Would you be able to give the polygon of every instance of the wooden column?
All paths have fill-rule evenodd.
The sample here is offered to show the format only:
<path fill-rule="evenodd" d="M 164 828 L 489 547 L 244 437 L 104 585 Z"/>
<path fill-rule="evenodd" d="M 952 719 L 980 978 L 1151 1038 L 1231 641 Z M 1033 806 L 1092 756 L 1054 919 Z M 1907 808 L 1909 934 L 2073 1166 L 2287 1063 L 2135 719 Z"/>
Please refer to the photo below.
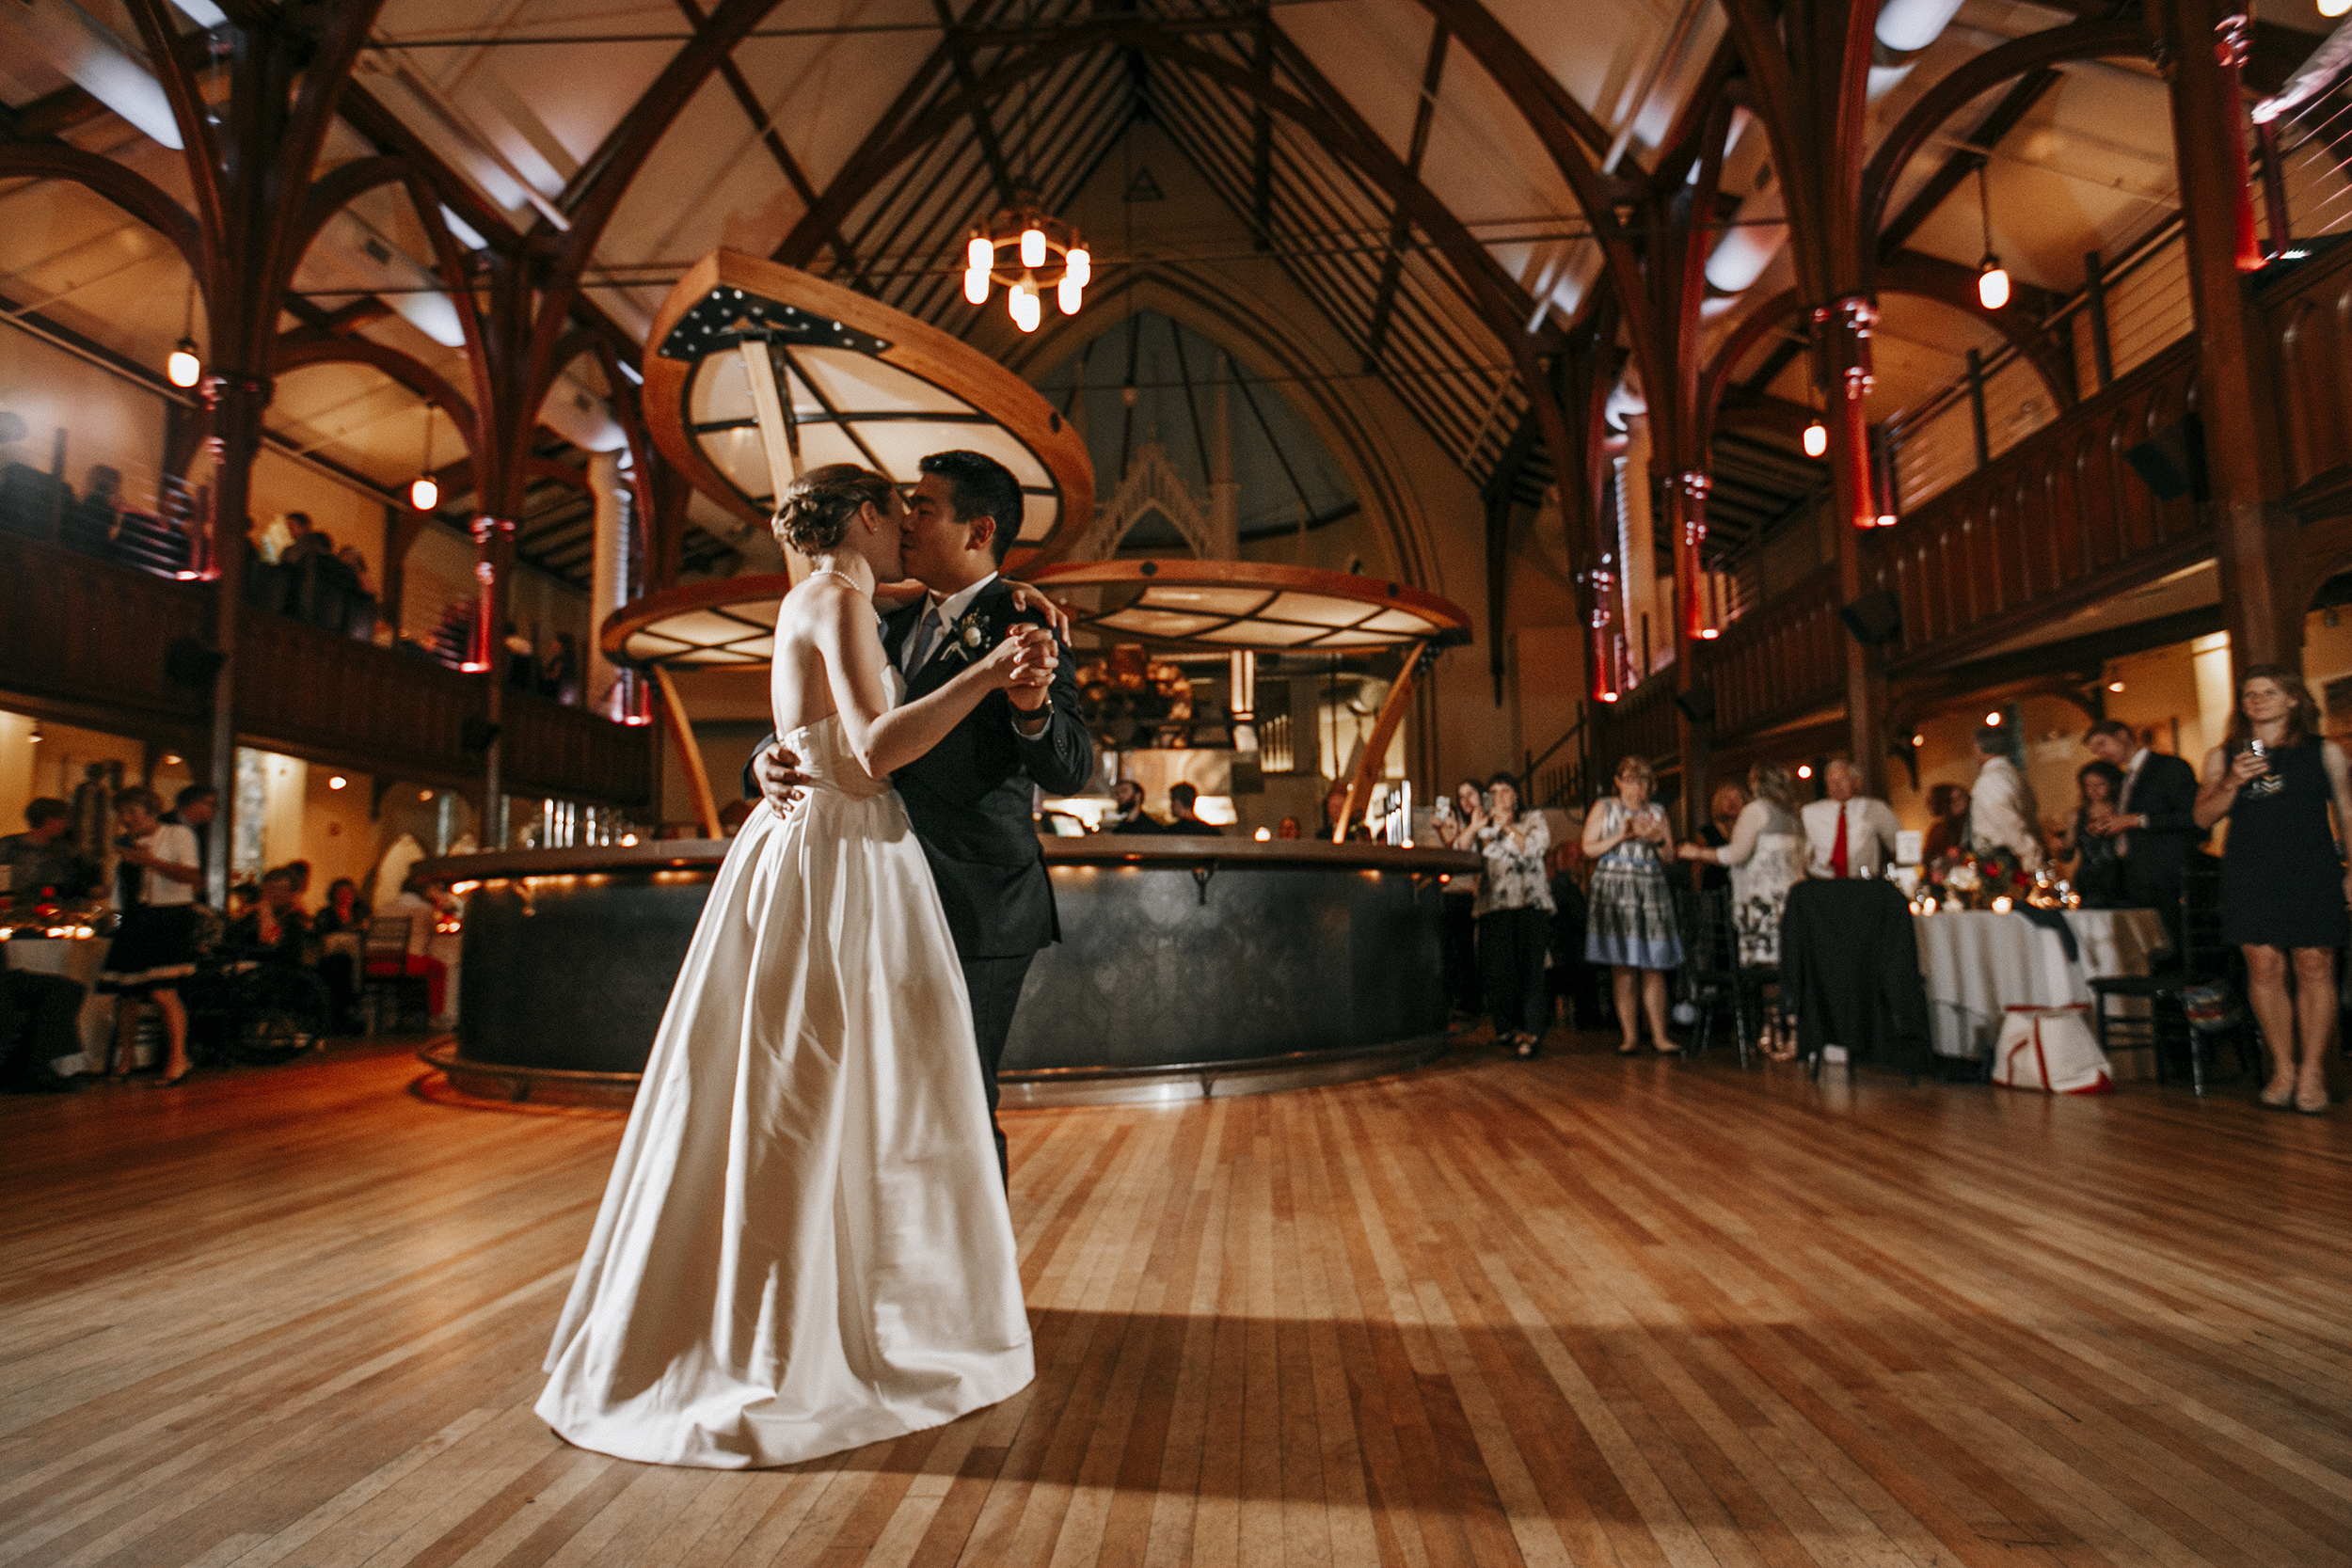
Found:
<path fill-rule="evenodd" d="M 2281 577 L 2279 546 L 2264 505 L 2280 494 L 2261 338 L 2255 328 L 2243 275 L 2258 265 L 2237 68 L 2243 50 L 2243 16 L 2223 20 L 2210 0 L 2160 0 L 2153 11 L 2168 47 L 2173 129 L 2183 202 L 2190 293 L 2200 343 L 2200 416 L 2203 425 L 2212 519 L 2216 530 L 2223 604 L 2234 668 L 2299 658 L 2304 601 L 2301 591 Z"/>
<path fill-rule="evenodd" d="M 1700 657 L 1707 617 L 1704 602 L 1702 546 L 1706 532 L 1706 499 L 1712 482 L 1707 473 L 1692 468 L 1669 477 L 1666 486 L 1675 550 L 1677 606 L 1676 627 L 1676 682 L 1677 698 L 1687 698 L 1701 683 Z M 1685 836 L 1693 836 L 1708 817 L 1705 801 L 1708 748 L 1708 727 L 1694 721 L 1687 705 L 1678 702 L 1677 721 Z"/>
<path fill-rule="evenodd" d="M 219 791 L 215 814 L 208 829 L 206 899 L 215 909 L 226 909 L 233 849 L 235 807 L 236 696 L 242 664 L 237 655 L 243 572 L 249 519 L 251 470 L 261 440 L 262 416 L 274 392 L 267 377 L 216 371 L 204 382 L 203 396 L 212 420 L 210 440 L 215 460 L 211 541 L 215 597 L 214 641 L 221 660 L 214 678 L 204 783 Z"/>
<path fill-rule="evenodd" d="M 1850 604 L 1865 592 L 1861 555 L 1864 537 L 1877 525 L 1878 506 L 1871 477 L 1871 455 L 1866 400 L 1872 382 L 1871 338 L 1879 315 L 1875 304 L 1862 296 L 1847 296 L 1812 312 L 1820 360 L 1834 491 L 1840 603 Z M 1844 638 L 1851 760 L 1863 778 L 1865 793 L 1883 794 L 1886 687 L 1876 652 L 1847 634 Z"/>
<path fill-rule="evenodd" d="M 485 713 L 491 729 L 485 752 L 484 793 L 485 806 L 481 818 L 483 848 L 489 850 L 505 848 L 507 832 L 502 778 L 503 713 L 508 651 L 504 645 L 515 557 L 514 520 L 479 515 L 471 527 L 477 548 L 477 619 L 474 662 L 484 667 L 487 681 Z"/>

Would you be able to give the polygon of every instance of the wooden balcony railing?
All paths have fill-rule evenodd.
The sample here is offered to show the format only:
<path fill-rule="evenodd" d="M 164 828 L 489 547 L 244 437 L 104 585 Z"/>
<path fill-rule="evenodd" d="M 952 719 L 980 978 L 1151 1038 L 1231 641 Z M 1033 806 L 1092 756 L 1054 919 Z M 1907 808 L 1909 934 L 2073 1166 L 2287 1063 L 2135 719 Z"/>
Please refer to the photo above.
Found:
<path fill-rule="evenodd" d="M 0 535 L 0 688 L 68 721 L 192 748 L 209 721 L 210 689 L 174 678 L 169 650 L 176 640 L 206 643 L 214 616 L 215 590 L 209 583 L 173 581 L 40 542 Z M 461 674 L 427 657 L 384 649 L 265 611 L 246 610 L 240 617 L 239 740 L 389 778 L 465 788 L 483 780 L 484 757 L 465 746 L 468 721 L 487 717 L 487 677 Z M 528 693 L 504 693 L 502 762 L 508 792 L 636 806 L 651 798 L 656 760 L 652 730 L 618 724 Z"/>
<path fill-rule="evenodd" d="M 2289 502 L 2308 511 L 2344 511 L 2340 498 L 2352 489 L 2352 243 L 2286 276 L 2259 297 L 2258 308 L 2268 348 L 2275 403 L 2280 414 L 2280 456 Z"/>
<path fill-rule="evenodd" d="M 2129 467 L 2124 453 L 2193 409 L 2198 354 L 2193 339 L 2174 345 L 2090 398 L 1866 545 L 1865 581 L 1894 592 L 1901 604 L 1901 631 L 1890 650 L 1892 671 L 1946 663 L 2039 621 L 2173 569 L 2210 540 L 2209 526 L 2191 499 L 2161 501 Z"/>
<path fill-rule="evenodd" d="M 1735 623 L 1702 658 L 1703 678 L 1711 686 L 1715 705 L 1715 728 L 1723 733 L 1762 728 L 1836 701 L 1842 696 L 1845 668 L 1844 631 L 1836 614 L 1836 566 L 1821 566 L 1778 596 Z"/>

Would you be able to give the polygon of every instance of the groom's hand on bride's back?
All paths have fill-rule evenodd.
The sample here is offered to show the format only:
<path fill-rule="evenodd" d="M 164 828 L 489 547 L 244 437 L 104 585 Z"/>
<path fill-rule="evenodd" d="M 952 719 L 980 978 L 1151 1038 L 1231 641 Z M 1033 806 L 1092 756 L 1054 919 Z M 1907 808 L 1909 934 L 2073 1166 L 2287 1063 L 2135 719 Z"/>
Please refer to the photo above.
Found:
<path fill-rule="evenodd" d="M 787 816 L 802 797 L 802 789 L 812 781 L 799 769 L 800 758 L 780 742 L 775 742 L 755 754 L 751 766 L 751 772 L 761 798 L 779 816 Z"/>

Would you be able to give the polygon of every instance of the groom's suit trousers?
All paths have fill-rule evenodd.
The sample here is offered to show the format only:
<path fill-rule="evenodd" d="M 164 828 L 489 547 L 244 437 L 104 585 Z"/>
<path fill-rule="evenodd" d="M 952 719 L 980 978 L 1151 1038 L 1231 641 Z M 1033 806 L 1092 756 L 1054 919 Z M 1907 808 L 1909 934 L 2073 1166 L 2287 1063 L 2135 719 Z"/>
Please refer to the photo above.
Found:
<path fill-rule="evenodd" d="M 999 1094 L 997 1073 L 1027 970 L 1035 958 L 1034 954 L 965 959 L 961 963 L 972 1006 L 974 1027 L 1000 1169 L 1009 1184 L 1009 1157 L 1007 1140 L 996 1121 Z"/>

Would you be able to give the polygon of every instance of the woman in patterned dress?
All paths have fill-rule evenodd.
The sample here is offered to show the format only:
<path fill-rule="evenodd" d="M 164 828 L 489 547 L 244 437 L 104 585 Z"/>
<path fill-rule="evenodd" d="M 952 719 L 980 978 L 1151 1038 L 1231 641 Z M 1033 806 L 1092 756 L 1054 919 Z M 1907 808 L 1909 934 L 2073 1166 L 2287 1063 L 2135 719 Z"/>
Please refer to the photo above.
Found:
<path fill-rule="evenodd" d="M 1613 995 L 1623 1038 L 1618 1054 L 1632 1055 L 1639 1050 L 1639 1013 L 1647 1013 L 1653 1043 L 1661 1055 L 1680 1051 L 1668 1036 L 1665 974 L 1681 964 L 1684 954 L 1663 862 L 1675 853 L 1672 833 L 1664 811 L 1651 800 L 1656 773 L 1645 758 L 1628 755 L 1614 770 L 1615 794 L 1597 802 L 1588 816 L 1581 846 L 1596 864 L 1588 893 L 1587 961 L 1611 965 Z"/>
<path fill-rule="evenodd" d="M 1475 820 L 1475 843 L 1484 862 L 1476 905 L 1483 985 L 1498 1044 L 1507 1042 L 1522 1060 L 1536 1055 L 1549 1011 L 1544 962 L 1549 918 L 1555 908 L 1544 862 L 1550 844 L 1548 825 L 1540 811 L 1519 812 L 1515 780 L 1507 774 L 1496 774 L 1488 785 L 1486 813 Z"/>
<path fill-rule="evenodd" d="M 1739 964 L 1747 967 L 1777 967 L 1780 957 L 1780 927 L 1790 887 L 1806 879 L 1808 849 L 1794 799 L 1794 785 L 1787 769 L 1775 763 L 1757 763 L 1747 776 L 1752 798 L 1736 820 L 1728 842 L 1719 849 L 1685 843 L 1678 851 L 1683 858 L 1723 865 L 1729 869 L 1732 920 L 1739 945 Z M 1795 1054 L 1794 1041 L 1772 1038 L 1765 1044 L 1766 1054 L 1775 1060 L 1790 1060 Z"/>

